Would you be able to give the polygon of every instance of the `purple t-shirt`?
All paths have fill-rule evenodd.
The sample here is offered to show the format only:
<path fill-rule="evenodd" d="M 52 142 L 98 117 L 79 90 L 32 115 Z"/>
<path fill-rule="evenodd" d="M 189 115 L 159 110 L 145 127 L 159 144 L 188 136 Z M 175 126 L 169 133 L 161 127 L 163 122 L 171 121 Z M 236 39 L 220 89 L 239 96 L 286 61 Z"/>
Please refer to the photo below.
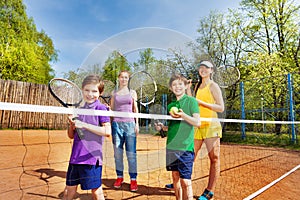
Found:
<path fill-rule="evenodd" d="M 130 93 L 123 95 L 117 95 L 117 93 L 114 93 L 114 111 L 118 111 L 123 112 L 132 113 L 133 103 L 133 99 Z M 129 118 L 121 117 L 114 117 L 113 121 L 120 122 L 133 122 L 135 121 L 134 118 L 128 117 Z"/>
<path fill-rule="evenodd" d="M 77 134 L 75 134 L 73 144 L 72 151 L 70 159 L 70 163 L 73 164 L 81 164 L 96 165 L 97 161 L 99 161 L 99 165 L 102 165 L 103 157 L 102 150 L 102 146 L 104 141 L 104 137 L 93 133 L 87 130 L 83 129 L 82 130 L 84 134 L 84 138 L 80 139 Z M 108 116 L 101 116 L 83 115 L 79 115 L 78 118 L 81 121 L 91 124 L 100 126 L 101 123 L 110 122 L 110 117 Z M 107 108 L 103 103 L 102 105 L 98 99 L 94 103 L 90 104 L 85 103 L 85 104 L 82 108 L 86 109 L 101 110 L 107 110 Z"/>

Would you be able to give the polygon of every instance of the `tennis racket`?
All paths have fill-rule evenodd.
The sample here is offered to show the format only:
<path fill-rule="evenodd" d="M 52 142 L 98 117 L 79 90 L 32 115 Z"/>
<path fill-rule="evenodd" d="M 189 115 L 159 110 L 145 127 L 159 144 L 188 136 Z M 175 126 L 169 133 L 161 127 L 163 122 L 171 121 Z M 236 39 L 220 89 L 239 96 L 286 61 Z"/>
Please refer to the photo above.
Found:
<path fill-rule="evenodd" d="M 164 131 L 162 125 L 159 132 L 159 133 L 162 139 L 163 138 L 167 136 L 167 131 Z M 155 122 L 157 125 L 161 122 L 159 120 L 155 120 Z"/>
<path fill-rule="evenodd" d="M 62 106 L 67 107 L 75 107 L 75 108 L 79 107 L 82 101 L 83 101 L 82 96 L 82 92 L 80 88 L 74 83 L 66 79 L 60 78 L 52 78 L 48 84 L 48 87 L 51 94 Z M 76 130 L 78 135 L 80 139 L 83 139 L 84 135 L 82 130 L 77 128 Z M 77 120 L 77 117 L 74 117 L 73 120 Z"/>
<path fill-rule="evenodd" d="M 218 85 L 222 88 L 227 88 L 230 86 L 234 85 L 240 78 L 240 72 L 238 68 L 231 65 L 224 65 L 219 67 L 213 72 L 212 77 L 213 80 L 218 83 Z"/>
<path fill-rule="evenodd" d="M 111 93 L 114 89 L 115 91 L 115 85 L 112 81 L 108 80 L 104 80 L 104 90 L 100 97 L 104 102 L 105 103 L 108 105 L 110 104 L 111 97 Z"/>
<path fill-rule="evenodd" d="M 134 73 L 130 76 L 128 85 L 129 89 L 134 90 L 136 91 L 137 95 L 137 102 L 146 107 L 148 105 L 154 102 L 155 100 L 156 95 L 157 91 L 157 86 L 155 81 L 151 75 L 148 72 L 144 71 L 140 71 Z"/>

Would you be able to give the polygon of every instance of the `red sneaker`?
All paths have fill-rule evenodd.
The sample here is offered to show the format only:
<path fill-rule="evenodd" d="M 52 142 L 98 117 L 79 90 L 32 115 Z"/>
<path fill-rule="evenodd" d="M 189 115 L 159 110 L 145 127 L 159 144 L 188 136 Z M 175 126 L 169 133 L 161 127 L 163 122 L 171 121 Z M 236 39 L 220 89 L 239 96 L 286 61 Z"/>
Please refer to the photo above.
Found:
<path fill-rule="evenodd" d="M 135 180 L 131 180 L 130 183 L 130 191 L 134 192 L 138 190 L 138 188 L 137 181 Z"/>
<path fill-rule="evenodd" d="M 124 179 L 122 178 L 120 178 L 118 177 L 115 182 L 114 184 L 114 188 L 120 188 L 122 184 Z"/>

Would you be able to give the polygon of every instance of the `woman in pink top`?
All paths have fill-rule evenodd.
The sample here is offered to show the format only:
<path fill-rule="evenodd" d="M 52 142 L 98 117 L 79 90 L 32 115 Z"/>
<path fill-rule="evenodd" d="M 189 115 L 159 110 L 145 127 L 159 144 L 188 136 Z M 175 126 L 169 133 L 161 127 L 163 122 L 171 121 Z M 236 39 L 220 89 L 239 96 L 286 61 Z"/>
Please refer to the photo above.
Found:
<path fill-rule="evenodd" d="M 123 176 L 124 166 L 123 160 L 124 150 L 125 145 L 126 154 L 128 162 L 128 166 L 130 179 L 130 191 L 137 191 L 138 188 L 136 179 L 137 177 L 137 167 L 136 144 L 136 139 L 139 132 L 139 128 L 138 119 L 129 117 L 128 118 L 120 117 L 115 117 L 112 121 L 112 140 L 114 148 L 114 154 L 116 170 L 117 178 L 114 184 L 114 188 L 120 188 L 124 180 Z M 138 113 L 138 108 L 136 100 L 137 99 L 137 95 L 135 91 L 128 88 L 128 83 L 130 75 L 129 71 L 121 71 L 118 77 L 119 85 L 118 89 L 112 92 L 112 96 L 110 104 L 112 110 L 117 111 L 130 113 L 134 112 Z"/>

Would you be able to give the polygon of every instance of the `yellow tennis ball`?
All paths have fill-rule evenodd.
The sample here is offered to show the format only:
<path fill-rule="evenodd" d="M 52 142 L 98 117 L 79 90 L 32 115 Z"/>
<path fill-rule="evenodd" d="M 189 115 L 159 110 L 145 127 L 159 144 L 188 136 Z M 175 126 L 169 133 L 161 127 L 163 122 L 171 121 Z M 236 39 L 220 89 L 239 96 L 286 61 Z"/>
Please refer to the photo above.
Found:
<path fill-rule="evenodd" d="M 179 109 L 176 107 L 172 107 L 170 110 L 171 113 L 175 115 L 178 114 Z"/>

